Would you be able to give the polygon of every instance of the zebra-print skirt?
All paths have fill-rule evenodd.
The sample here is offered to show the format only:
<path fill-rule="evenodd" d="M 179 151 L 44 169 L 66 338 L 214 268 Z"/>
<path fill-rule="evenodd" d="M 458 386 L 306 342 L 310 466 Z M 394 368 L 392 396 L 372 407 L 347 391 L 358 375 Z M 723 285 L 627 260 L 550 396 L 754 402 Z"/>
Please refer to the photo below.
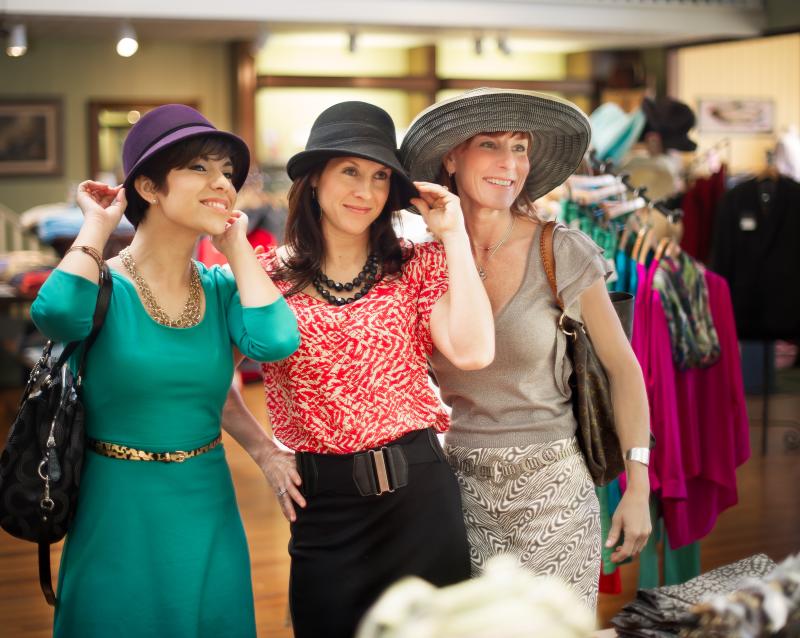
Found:
<path fill-rule="evenodd" d="M 514 448 L 469 448 L 445 445 L 444 449 L 459 481 L 470 551 L 472 576 L 480 574 L 489 558 L 498 554 L 509 554 L 535 575 L 555 575 L 570 585 L 592 611 L 596 610 L 600 565 L 600 529 L 599 506 L 592 480 L 575 438 Z"/>

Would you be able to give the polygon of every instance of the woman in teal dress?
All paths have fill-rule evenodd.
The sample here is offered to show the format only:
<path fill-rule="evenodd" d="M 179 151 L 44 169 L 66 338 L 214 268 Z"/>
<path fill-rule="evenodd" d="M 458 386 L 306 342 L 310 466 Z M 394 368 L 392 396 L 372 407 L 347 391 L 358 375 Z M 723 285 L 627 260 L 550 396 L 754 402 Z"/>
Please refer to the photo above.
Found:
<path fill-rule="evenodd" d="M 95 182 L 81 183 L 77 199 L 86 219 L 75 243 L 43 287 L 32 308 L 33 320 L 47 337 L 61 341 L 79 340 L 89 333 L 97 294 L 101 250 L 124 212 L 137 229 L 131 246 L 109 262 L 114 288 L 106 321 L 88 357 L 83 393 L 86 410 L 87 449 L 76 516 L 67 537 L 60 569 L 54 633 L 56 637 L 255 637 L 255 624 L 248 548 L 223 447 L 219 442 L 222 407 L 231 381 L 235 349 L 259 362 L 287 358 L 300 344 L 294 315 L 262 269 L 246 239 L 247 219 L 232 208 L 249 166 L 249 154 L 243 140 L 216 129 L 193 108 L 169 104 L 144 115 L 129 133 L 122 153 L 127 180 L 115 189 Z M 266 433 L 243 423 L 230 432 L 267 473 L 271 472 Z M 195 244 L 201 234 L 209 234 L 231 268 L 206 268 L 190 258 Z"/>

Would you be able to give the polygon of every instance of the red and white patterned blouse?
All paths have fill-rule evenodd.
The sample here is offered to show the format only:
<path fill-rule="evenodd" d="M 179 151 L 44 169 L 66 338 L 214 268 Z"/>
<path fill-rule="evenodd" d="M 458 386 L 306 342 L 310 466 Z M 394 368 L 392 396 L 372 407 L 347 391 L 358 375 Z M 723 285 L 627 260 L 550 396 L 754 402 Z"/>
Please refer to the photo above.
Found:
<path fill-rule="evenodd" d="M 448 289 L 447 269 L 443 245 L 436 243 L 414 244 L 414 255 L 403 267 L 402 275 L 382 279 L 359 301 L 343 306 L 335 306 L 302 293 L 293 294 L 287 301 L 297 317 L 301 338 L 300 348 L 286 360 L 262 365 L 267 405 L 274 435 L 292 450 L 325 453 L 352 453 L 384 444 L 412 431 L 429 427 L 445 432 L 450 421 L 428 383 L 426 357 L 433 348 L 429 322 L 433 305 Z M 259 258 L 269 274 L 275 270 L 278 258 L 273 248 Z M 275 281 L 282 293 L 290 288 L 290 282 Z"/>

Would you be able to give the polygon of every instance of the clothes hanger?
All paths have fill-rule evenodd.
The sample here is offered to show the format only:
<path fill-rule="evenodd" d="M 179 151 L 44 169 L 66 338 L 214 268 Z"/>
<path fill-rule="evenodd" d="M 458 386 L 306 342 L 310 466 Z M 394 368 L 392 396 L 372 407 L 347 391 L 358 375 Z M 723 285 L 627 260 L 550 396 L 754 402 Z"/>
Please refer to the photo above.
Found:
<path fill-rule="evenodd" d="M 731 139 L 727 137 L 723 137 L 692 159 L 686 168 L 686 174 L 687 178 L 693 177 L 697 168 L 701 167 L 704 163 L 708 163 L 714 154 L 724 153 L 725 162 L 729 167 L 731 163 L 732 148 L 731 145 Z M 717 172 L 710 169 L 715 167 L 707 166 L 712 174 Z"/>
<path fill-rule="evenodd" d="M 681 219 L 676 219 L 670 222 L 670 227 L 671 241 L 667 248 L 667 256 L 674 260 L 678 259 L 682 252 L 680 242 L 682 239 L 684 227 L 683 223 Z"/>
<path fill-rule="evenodd" d="M 616 181 L 615 175 L 606 174 L 602 175 L 573 175 L 569 177 L 567 181 L 568 185 L 578 189 L 591 189 L 614 184 Z"/>
<path fill-rule="evenodd" d="M 660 240 L 654 254 L 654 261 L 661 261 L 667 249 L 671 242 L 671 237 L 664 237 L 660 239 Z"/>
<path fill-rule="evenodd" d="M 596 203 L 614 196 L 627 192 L 627 187 L 619 181 L 596 189 L 590 189 L 572 188 L 572 196 L 574 200 L 580 204 L 585 205 Z"/>
<path fill-rule="evenodd" d="M 766 151 L 766 162 L 764 167 L 756 178 L 760 181 L 767 181 L 776 182 L 780 176 L 774 161 L 774 150 L 770 149 Z"/>
<path fill-rule="evenodd" d="M 636 211 L 645 207 L 647 202 L 640 196 L 636 196 L 631 199 L 626 199 L 600 203 L 608 220 L 611 220 Z"/>
<path fill-rule="evenodd" d="M 633 247 L 630 255 L 632 259 L 638 262 L 639 260 L 639 255 L 642 249 L 643 244 L 647 235 L 650 230 L 650 227 L 648 223 L 645 223 L 640 229 L 637 234 L 636 240 Z"/>
<path fill-rule="evenodd" d="M 662 239 L 668 239 L 670 235 L 669 230 L 670 222 L 668 216 L 663 213 L 660 209 L 654 206 L 651 211 L 648 220 L 649 231 L 645 236 L 637 256 L 637 262 L 642 265 L 646 264 L 648 255 L 653 248 L 656 252 L 659 260 L 666 246 L 661 247 Z M 661 251 L 657 250 L 661 248 Z"/>

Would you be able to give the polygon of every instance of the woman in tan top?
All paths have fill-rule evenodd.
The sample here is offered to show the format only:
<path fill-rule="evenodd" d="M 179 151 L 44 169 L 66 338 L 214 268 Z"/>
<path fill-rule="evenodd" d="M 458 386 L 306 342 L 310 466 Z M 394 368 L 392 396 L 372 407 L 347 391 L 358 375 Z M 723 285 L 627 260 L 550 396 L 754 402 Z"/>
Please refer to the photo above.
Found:
<path fill-rule="evenodd" d="M 478 270 L 490 299 L 495 319 L 496 355 L 493 363 L 480 371 L 459 371 L 435 350 L 430 359 L 445 402 L 452 407 L 452 424 L 444 447 L 459 479 L 474 574 L 479 573 L 490 556 L 506 552 L 536 574 L 556 574 L 574 587 L 592 610 L 596 605 L 600 564 L 599 506 L 590 475 L 575 438 L 576 425 L 568 380 L 572 370 L 566 355 L 566 337 L 556 326 L 560 310 L 555 305 L 539 254 L 540 224 L 531 203 L 563 182 L 578 166 L 588 145 L 591 130 L 584 114 L 571 103 L 538 93 L 479 88 L 432 106 L 415 118 L 400 149 L 403 161 L 413 179 L 437 181 L 459 195 Z M 623 450 L 645 461 L 626 460 L 628 487 L 613 519 L 606 546 L 616 547 L 611 559 L 619 562 L 642 551 L 651 530 L 648 506 L 649 478 L 643 451 L 649 443 L 649 413 L 642 373 L 613 308 L 604 283 L 608 270 L 599 248 L 579 230 L 557 229 L 554 240 L 557 288 L 571 316 L 581 315 L 610 380 L 617 428 Z"/>

